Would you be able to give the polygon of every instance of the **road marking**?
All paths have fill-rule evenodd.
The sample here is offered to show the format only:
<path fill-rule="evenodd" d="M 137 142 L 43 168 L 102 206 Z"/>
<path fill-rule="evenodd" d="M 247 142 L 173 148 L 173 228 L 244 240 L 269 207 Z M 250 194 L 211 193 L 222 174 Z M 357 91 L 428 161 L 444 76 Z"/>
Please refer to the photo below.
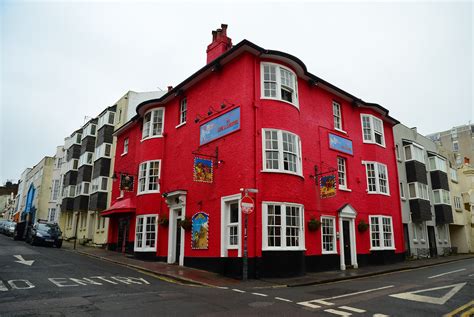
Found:
<path fill-rule="evenodd" d="M 326 312 L 337 315 L 342 316 L 350 316 L 353 314 L 348 312 L 336 310 L 334 309 L 325 309 L 327 310 L 323 310 Z"/>
<path fill-rule="evenodd" d="M 257 296 L 267 297 L 268 295 L 260 293 L 250 293 Z"/>
<path fill-rule="evenodd" d="M 464 286 L 467 284 L 466 281 L 465 283 L 455 284 L 439 287 L 421 290 L 410 292 L 395 294 L 389 295 L 389 296 L 402 299 L 408 300 L 428 303 L 442 305 L 444 304 L 453 296 Z M 451 290 L 442 297 L 434 297 L 423 295 L 416 295 L 419 293 L 426 292 L 443 289 L 447 288 L 451 288 Z"/>
<path fill-rule="evenodd" d="M 470 276 L 468 277 L 474 276 L 474 274 L 471 274 L 467 276 Z"/>
<path fill-rule="evenodd" d="M 291 300 L 279 297 L 275 297 L 275 299 L 282 301 L 289 302 L 294 302 Z"/>
<path fill-rule="evenodd" d="M 356 308 L 348 306 L 341 306 L 337 308 L 342 309 L 358 313 L 363 313 L 367 311 L 365 310 Z"/>
<path fill-rule="evenodd" d="M 221 289 L 227 290 L 228 288 L 229 287 L 216 286 L 216 288 Z"/>
<path fill-rule="evenodd" d="M 474 307 L 470 309 L 470 310 L 463 313 L 462 314 L 460 317 L 470 317 L 474 316 Z"/>
<path fill-rule="evenodd" d="M 388 315 L 383 314 L 375 313 L 377 314 L 373 314 L 373 317 L 391 317 Z"/>
<path fill-rule="evenodd" d="M 474 308 L 474 300 L 472 300 L 464 305 L 459 307 L 452 311 L 444 315 L 443 317 L 450 317 L 454 316 L 459 313 L 468 308 L 471 306 L 473 306 Z"/>
<path fill-rule="evenodd" d="M 297 304 L 311 308 L 319 308 L 322 307 L 315 304 L 329 305 L 333 305 L 335 304 L 326 301 L 326 300 L 330 300 L 342 298 L 357 295 L 371 292 L 375 291 L 382 290 L 394 287 L 394 285 L 390 285 L 382 287 L 351 293 L 327 298 L 318 299 L 307 301 L 302 302 L 298 302 Z"/>
<path fill-rule="evenodd" d="M 34 260 L 26 260 L 21 256 L 23 255 L 15 255 L 13 256 L 19 260 L 15 261 L 13 261 L 21 264 L 24 264 L 30 266 L 36 261 Z"/>
<path fill-rule="evenodd" d="M 9 280 L 8 283 L 12 289 L 19 289 L 21 290 L 34 288 L 36 286 L 27 280 L 21 279 L 17 279 L 19 280 Z M 25 286 L 18 285 L 18 281 L 19 282 L 25 285 Z"/>
<path fill-rule="evenodd" d="M 8 288 L 4 285 L 3 281 L 0 280 L 0 291 L 8 291 Z"/>
<path fill-rule="evenodd" d="M 467 269 L 464 268 L 462 269 L 457 270 L 444 273 L 443 273 L 429 277 L 428 278 L 430 279 L 442 276 L 449 274 L 450 274 L 463 271 Z"/>
<path fill-rule="evenodd" d="M 239 293 L 245 293 L 245 291 L 237 289 L 233 289 L 231 290 Z"/>

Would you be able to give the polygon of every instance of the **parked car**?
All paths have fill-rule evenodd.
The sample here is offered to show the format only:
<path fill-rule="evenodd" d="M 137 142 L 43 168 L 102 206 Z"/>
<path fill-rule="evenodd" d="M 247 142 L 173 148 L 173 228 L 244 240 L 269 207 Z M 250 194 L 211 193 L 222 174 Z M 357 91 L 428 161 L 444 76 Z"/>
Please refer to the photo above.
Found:
<path fill-rule="evenodd" d="M 5 225 L 5 234 L 8 236 L 13 236 L 16 226 L 17 225 L 16 222 L 9 222 L 9 223 Z"/>
<path fill-rule="evenodd" d="M 58 225 L 54 223 L 47 223 L 37 222 L 28 232 L 26 241 L 32 245 L 47 245 L 54 246 L 58 248 L 61 248 L 63 240 L 62 233 Z"/>
<path fill-rule="evenodd" d="M 12 222 L 11 222 L 7 220 L 0 220 L 0 233 L 4 234 L 8 234 L 8 230 Z"/>

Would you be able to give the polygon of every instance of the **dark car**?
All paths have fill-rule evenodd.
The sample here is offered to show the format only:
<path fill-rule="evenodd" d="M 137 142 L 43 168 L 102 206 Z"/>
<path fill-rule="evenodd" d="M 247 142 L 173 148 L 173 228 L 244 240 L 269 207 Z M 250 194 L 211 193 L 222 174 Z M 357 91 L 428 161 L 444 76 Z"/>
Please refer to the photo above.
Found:
<path fill-rule="evenodd" d="M 61 248 L 63 239 L 62 237 L 62 233 L 58 225 L 54 223 L 36 223 L 28 232 L 26 241 L 32 245 L 47 245 L 56 246 L 57 248 Z"/>
<path fill-rule="evenodd" d="M 8 236 L 13 236 L 14 234 L 15 229 L 17 224 L 14 222 L 8 222 L 5 226 L 5 231 L 4 233 Z"/>

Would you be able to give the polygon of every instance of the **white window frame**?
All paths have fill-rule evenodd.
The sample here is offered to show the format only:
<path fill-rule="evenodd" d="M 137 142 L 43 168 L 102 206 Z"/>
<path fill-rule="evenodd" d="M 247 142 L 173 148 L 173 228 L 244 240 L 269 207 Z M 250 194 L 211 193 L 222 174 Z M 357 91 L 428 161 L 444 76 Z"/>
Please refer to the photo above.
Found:
<path fill-rule="evenodd" d="M 95 148 L 94 161 L 95 161 L 101 158 L 111 158 L 112 156 L 112 144 L 108 143 L 102 143 L 101 145 Z M 107 148 L 109 148 L 108 152 L 109 152 L 107 156 Z"/>
<path fill-rule="evenodd" d="M 432 156 L 428 158 L 430 171 L 441 171 L 447 173 L 447 161 L 437 156 Z"/>
<path fill-rule="evenodd" d="M 84 165 L 92 165 L 94 161 L 94 153 L 92 152 L 85 152 L 80 156 L 79 161 L 78 167 L 80 167 Z"/>
<path fill-rule="evenodd" d="M 428 185 L 425 184 L 420 182 L 410 182 L 412 183 L 408 183 L 408 198 L 411 199 L 420 199 L 430 201 Z M 415 192 L 415 196 L 413 196 L 410 190 L 410 186 L 414 186 Z"/>
<path fill-rule="evenodd" d="M 370 250 L 395 250 L 395 246 L 393 226 L 393 220 L 391 216 L 379 215 L 369 215 L 370 241 Z M 385 232 L 384 227 L 383 219 L 390 219 L 390 236 L 391 234 L 390 243 L 392 245 L 386 245 L 386 240 L 384 236 Z M 378 219 L 377 227 L 379 246 L 374 246 L 374 240 L 375 240 L 373 235 L 374 231 L 373 221 L 374 217 Z"/>
<path fill-rule="evenodd" d="M 77 133 L 73 135 L 73 144 L 77 144 L 80 145 L 82 142 L 82 135 L 81 133 Z"/>
<path fill-rule="evenodd" d="M 121 154 L 122 156 L 127 154 L 128 152 L 129 142 L 129 138 L 125 138 L 123 144 L 123 153 Z"/>
<path fill-rule="evenodd" d="M 338 179 L 338 188 L 342 190 L 346 190 L 348 189 L 347 184 L 347 162 L 346 158 L 338 156 L 337 159 Z"/>
<path fill-rule="evenodd" d="M 426 161 L 424 147 L 415 143 L 413 143 L 408 145 L 404 146 L 404 154 L 405 160 L 406 162 L 411 161 L 417 161 L 426 164 Z M 407 150 L 409 150 L 409 153 L 411 157 L 409 158 L 407 154 Z"/>
<path fill-rule="evenodd" d="M 442 189 L 434 189 L 436 190 L 432 190 L 433 196 L 433 205 L 440 205 L 442 204 L 447 205 L 451 205 L 450 194 L 450 192 L 446 190 Z M 437 193 L 438 195 L 438 196 L 436 195 Z M 438 197 L 439 199 L 436 198 Z"/>
<path fill-rule="evenodd" d="M 374 144 L 378 145 L 382 147 L 385 147 L 385 141 L 384 128 L 383 121 L 380 119 L 372 115 L 368 114 L 361 114 L 361 121 L 362 137 L 363 143 Z M 364 118 L 368 118 L 369 126 L 370 133 L 369 138 L 366 138 L 364 131 Z M 375 122 L 379 122 L 381 129 L 381 131 L 376 131 L 375 126 Z M 376 142 L 376 134 L 380 135 L 381 137 L 381 143 Z"/>
<path fill-rule="evenodd" d="M 146 215 L 140 215 L 136 217 L 135 231 L 134 252 L 152 252 L 157 250 L 157 246 L 158 242 L 157 240 L 158 234 L 158 215 L 154 214 L 150 214 Z M 154 219 L 154 246 L 146 246 L 147 237 L 147 233 L 150 232 L 146 230 L 147 224 L 148 219 Z M 138 230 L 139 224 L 139 219 L 143 219 L 142 228 L 141 232 Z M 142 246 L 138 246 L 139 239 L 137 238 L 140 233 Z"/>
<path fill-rule="evenodd" d="M 399 145 L 397 143 L 395 146 L 396 157 L 399 162 L 402 162 L 402 158 L 401 160 Z"/>
<path fill-rule="evenodd" d="M 386 165 L 382 163 L 370 161 L 363 161 L 362 163 L 365 165 L 366 169 L 367 192 L 369 194 L 380 194 L 390 196 L 389 182 L 389 178 L 387 165 Z M 368 165 L 373 165 L 374 167 L 375 181 L 375 190 L 371 190 L 370 187 L 369 182 Z M 385 179 L 381 178 L 379 172 L 381 167 L 385 170 L 385 174 L 386 178 Z M 386 193 L 381 190 L 382 186 L 381 183 L 384 179 L 386 183 Z"/>
<path fill-rule="evenodd" d="M 91 190 L 90 192 L 91 194 L 97 192 L 108 192 L 108 177 L 104 176 L 100 176 L 91 180 Z M 104 183 L 104 180 L 106 185 L 104 189 L 103 183 L 104 185 Z"/>
<path fill-rule="evenodd" d="M 453 146 L 452 151 L 455 152 L 459 152 L 459 143 L 460 142 L 456 141 L 451 142 L 453 143 Z"/>
<path fill-rule="evenodd" d="M 453 203 L 456 210 L 462 210 L 462 200 L 460 196 L 453 196 Z"/>
<path fill-rule="evenodd" d="M 458 181 L 457 174 L 457 170 L 452 168 L 450 168 L 450 171 L 451 181 L 457 183 Z"/>
<path fill-rule="evenodd" d="M 152 160 L 148 161 L 145 161 L 140 163 L 138 171 L 137 186 L 137 195 L 153 193 L 159 193 L 160 191 L 160 186 L 161 164 L 161 160 Z M 158 174 L 156 175 L 150 175 L 150 167 L 151 163 L 156 163 L 154 162 L 158 162 Z M 157 177 L 157 189 L 155 190 L 150 190 L 148 189 L 150 185 L 150 178 L 152 177 Z M 145 189 L 141 191 L 141 179 L 142 179 L 144 178 Z M 141 174 L 143 165 L 145 165 L 145 175 Z"/>
<path fill-rule="evenodd" d="M 187 99 L 185 96 L 180 102 L 179 120 L 179 125 L 177 126 L 180 126 L 186 123 L 187 117 Z"/>
<path fill-rule="evenodd" d="M 241 237 L 240 236 L 240 211 L 239 202 L 238 200 L 236 201 L 228 202 L 229 206 L 228 211 L 228 215 L 226 215 L 226 246 L 228 250 L 235 249 L 235 250 L 239 249 L 240 241 Z M 231 210 L 230 205 L 233 204 L 237 204 L 237 222 L 230 222 L 231 220 Z M 234 246 L 234 244 L 230 244 L 230 228 L 236 228 L 237 232 L 236 239 L 237 237 L 237 242 Z"/>
<path fill-rule="evenodd" d="M 401 182 L 399 183 L 400 187 L 400 196 L 402 200 L 406 200 L 405 188 L 403 182 Z"/>
<path fill-rule="evenodd" d="M 158 107 L 160 108 L 155 108 L 150 110 L 145 113 L 143 117 L 142 136 L 142 141 L 148 139 L 155 138 L 159 138 L 163 137 L 163 134 L 165 122 L 165 108 L 163 107 Z M 153 133 L 153 125 L 157 124 L 159 123 L 154 121 L 159 121 L 159 114 L 157 119 L 156 117 L 155 119 L 155 112 L 158 113 L 162 112 L 161 113 L 161 129 L 156 131 L 156 133 Z M 149 113 L 150 115 L 150 119 L 148 122 L 146 118 Z"/>
<path fill-rule="evenodd" d="M 98 131 L 97 125 L 93 123 L 89 123 L 83 130 L 83 132 L 81 140 L 85 139 L 88 136 L 96 136 L 97 134 L 97 129 Z M 92 131 L 93 129 L 94 127 L 94 131 Z"/>
<path fill-rule="evenodd" d="M 59 197 L 60 185 L 60 180 L 58 179 L 54 179 L 52 183 L 51 196 L 50 200 L 52 201 L 56 201 Z"/>
<path fill-rule="evenodd" d="M 90 195 L 91 191 L 91 183 L 89 182 L 82 182 L 78 184 L 77 183 L 75 193 L 75 197 L 80 196 L 86 196 Z"/>
<path fill-rule="evenodd" d="M 337 245 L 336 240 L 337 242 L 336 235 L 336 218 L 333 216 L 321 216 L 321 245 L 322 254 L 337 254 Z M 324 236 L 330 236 L 332 239 L 333 250 L 329 251 L 325 249 L 324 242 Z M 324 220 L 328 220 L 332 221 L 332 234 L 325 234 L 324 231 Z"/>
<path fill-rule="evenodd" d="M 299 136 L 291 132 L 283 130 L 273 129 L 267 129 L 263 128 L 262 131 L 262 149 L 263 171 L 266 172 L 270 172 L 285 173 L 302 176 L 302 165 L 301 142 Z M 297 147 L 295 153 L 283 150 L 283 133 L 291 135 L 295 137 L 295 146 Z M 284 169 L 284 152 L 296 155 L 296 172 Z M 266 155 L 267 151 L 270 152 L 278 152 L 278 169 L 271 168 L 267 168 L 266 162 L 267 160 Z M 277 132 L 277 149 L 266 149 L 266 132 Z"/>
<path fill-rule="evenodd" d="M 107 125 L 114 126 L 116 121 L 115 118 L 116 113 L 112 111 L 106 111 L 103 115 L 99 117 L 98 122 L 98 128 L 99 130 L 102 126 Z M 111 119 L 112 117 L 112 121 Z"/>
<path fill-rule="evenodd" d="M 48 208 L 48 222 L 56 222 L 57 218 L 56 213 L 56 208 Z"/>
<path fill-rule="evenodd" d="M 334 129 L 341 132 L 346 133 L 343 129 L 342 108 L 339 102 L 333 101 L 332 104 L 333 113 Z"/>
<path fill-rule="evenodd" d="M 68 185 L 70 186 L 63 187 L 62 196 L 64 198 L 74 198 L 76 196 L 75 193 L 76 189 L 76 185 Z"/>
<path fill-rule="evenodd" d="M 268 251 L 275 250 L 288 251 L 305 250 L 305 246 L 304 219 L 304 206 L 300 204 L 283 202 L 262 202 L 262 251 Z M 280 206 L 281 210 L 280 232 L 281 246 L 268 246 L 268 205 L 276 205 Z M 299 244 L 298 246 L 287 246 L 286 239 L 286 207 L 295 207 L 299 208 L 299 220 L 300 220 L 298 228 L 299 230 L 298 234 Z"/>
<path fill-rule="evenodd" d="M 295 72 L 287 67 L 281 65 L 276 63 L 262 62 L 261 65 L 261 99 L 265 99 L 276 100 L 284 102 L 299 108 L 298 93 L 298 78 Z M 274 97 L 269 96 L 265 96 L 265 88 L 264 67 L 266 66 L 275 67 L 275 73 L 276 79 L 274 83 L 276 84 L 276 96 Z M 293 75 L 294 87 L 285 87 L 282 83 L 281 77 L 282 71 L 287 71 Z M 287 100 L 282 99 L 281 94 L 282 86 L 288 90 L 293 90 L 292 96 L 293 98 L 293 102 L 285 101 Z"/>

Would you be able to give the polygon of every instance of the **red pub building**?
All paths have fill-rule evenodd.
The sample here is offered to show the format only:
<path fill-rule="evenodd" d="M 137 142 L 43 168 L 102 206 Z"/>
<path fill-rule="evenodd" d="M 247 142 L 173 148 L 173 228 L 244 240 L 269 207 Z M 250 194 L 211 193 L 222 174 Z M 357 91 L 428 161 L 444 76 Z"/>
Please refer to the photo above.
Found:
<path fill-rule="evenodd" d="M 207 49 L 207 64 L 160 98 L 144 102 L 138 106 L 136 116 L 115 132 L 117 140 L 111 207 L 101 214 L 110 218 L 109 248 L 171 263 L 204 269 L 236 277 L 241 277 L 244 251 L 244 217 L 240 200 L 248 194 L 254 202 L 254 210 L 248 216 L 248 268 L 250 277 L 301 275 L 308 271 L 315 271 L 397 261 L 403 259 L 404 249 L 397 169 L 392 128 L 398 122 L 380 105 L 366 102 L 308 72 L 302 61 L 287 53 L 264 49 L 246 40 L 233 46 L 227 34 L 227 25 L 212 32 L 213 38 Z"/>

